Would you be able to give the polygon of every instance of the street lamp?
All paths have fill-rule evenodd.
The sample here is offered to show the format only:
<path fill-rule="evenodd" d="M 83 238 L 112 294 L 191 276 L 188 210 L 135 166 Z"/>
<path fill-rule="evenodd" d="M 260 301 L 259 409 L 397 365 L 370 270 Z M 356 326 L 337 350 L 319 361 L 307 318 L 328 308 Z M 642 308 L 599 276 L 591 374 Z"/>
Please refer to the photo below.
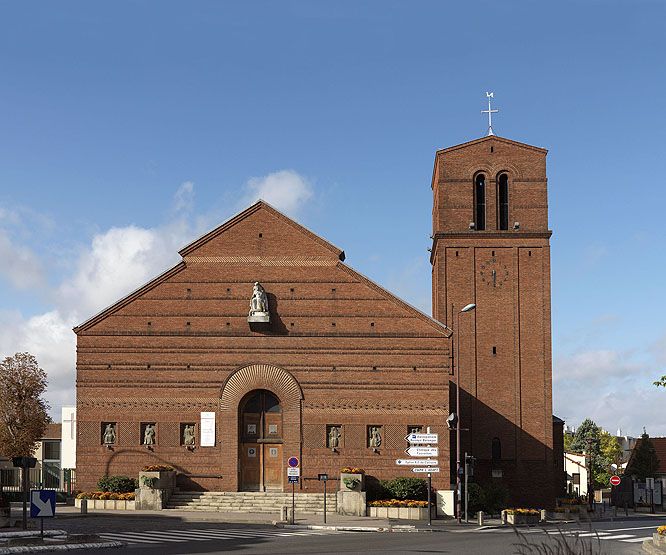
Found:
<path fill-rule="evenodd" d="M 456 369 L 456 457 L 456 513 L 458 523 L 461 523 L 461 456 L 460 433 L 461 432 L 460 401 L 460 314 L 470 312 L 476 308 L 476 304 L 470 303 L 461 309 L 456 315 L 455 334 L 456 332 L 456 358 L 457 362 Z"/>

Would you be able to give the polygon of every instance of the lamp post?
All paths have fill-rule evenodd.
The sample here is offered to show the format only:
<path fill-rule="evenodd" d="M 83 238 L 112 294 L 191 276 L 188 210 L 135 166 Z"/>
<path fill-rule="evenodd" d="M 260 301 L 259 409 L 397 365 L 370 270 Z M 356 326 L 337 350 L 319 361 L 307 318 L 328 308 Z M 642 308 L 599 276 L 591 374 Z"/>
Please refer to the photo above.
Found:
<path fill-rule="evenodd" d="M 476 308 L 476 304 L 470 303 L 456 313 L 456 323 L 455 327 L 456 339 L 456 415 L 456 506 L 456 514 L 458 523 L 461 523 L 461 453 L 460 436 L 461 428 L 460 405 L 460 314 L 470 312 Z"/>

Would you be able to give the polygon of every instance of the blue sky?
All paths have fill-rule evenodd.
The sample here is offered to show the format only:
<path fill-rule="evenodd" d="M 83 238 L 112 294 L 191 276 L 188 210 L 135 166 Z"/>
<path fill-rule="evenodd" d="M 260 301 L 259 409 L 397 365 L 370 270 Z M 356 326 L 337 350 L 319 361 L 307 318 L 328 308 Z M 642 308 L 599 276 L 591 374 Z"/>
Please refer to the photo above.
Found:
<path fill-rule="evenodd" d="M 666 435 L 665 394 L 649 384 L 666 370 L 665 274 L 663 210 L 666 195 L 661 176 L 666 140 L 666 48 L 662 39 L 666 5 L 660 1 L 516 2 L 282 2 L 126 2 L 0 3 L 0 254 L 6 262 L 0 270 L 1 354 L 29 347 L 52 377 L 49 397 L 54 407 L 73 400 L 73 336 L 68 329 L 177 260 L 176 249 L 262 195 L 319 234 L 345 250 L 349 264 L 429 313 L 430 309 L 429 241 L 431 200 L 430 181 L 435 150 L 485 135 L 484 92 L 493 89 L 499 110 L 494 127 L 498 135 L 548 148 L 552 251 L 555 411 L 573 425 L 589 415 L 607 428 Z M 130 268 L 120 275 L 120 261 Z"/>

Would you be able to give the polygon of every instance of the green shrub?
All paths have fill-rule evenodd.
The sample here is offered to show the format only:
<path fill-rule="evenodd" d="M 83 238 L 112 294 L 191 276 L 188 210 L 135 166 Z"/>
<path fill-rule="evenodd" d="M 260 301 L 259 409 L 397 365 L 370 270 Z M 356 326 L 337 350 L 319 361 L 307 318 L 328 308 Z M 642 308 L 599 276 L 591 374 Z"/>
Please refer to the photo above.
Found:
<path fill-rule="evenodd" d="M 418 478 L 405 477 L 401 477 L 395 479 L 381 482 L 381 484 L 390 498 L 398 499 L 421 500 L 427 500 L 428 492 L 428 488 L 426 480 Z"/>
<path fill-rule="evenodd" d="M 468 514 L 473 515 L 479 511 L 490 514 L 496 514 L 506 507 L 508 496 L 508 491 L 504 486 L 492 483 L 486 485 L 486 487 L 482 487 L 476 483 L 472 482 L 468 484 Z"/>
<path fill-rule="evenodd" d="M 375 477 L 370 475 L 366 475 L 365 487 L 366 489 L 366 498 L 368 502 L 373 501 L 388 499 L 392 496 L 391 495 L 384 486 L 384 482 L 379 480 Z"/>
<path fill-rule="evenodd" d="M 100 491 L 118 493 L 128 493 L 133 492 L 138 487 L 137 480 L 126 476 L 119 475 L 117 476 L 104 476 L 98 480 L 97 486 Z"/>

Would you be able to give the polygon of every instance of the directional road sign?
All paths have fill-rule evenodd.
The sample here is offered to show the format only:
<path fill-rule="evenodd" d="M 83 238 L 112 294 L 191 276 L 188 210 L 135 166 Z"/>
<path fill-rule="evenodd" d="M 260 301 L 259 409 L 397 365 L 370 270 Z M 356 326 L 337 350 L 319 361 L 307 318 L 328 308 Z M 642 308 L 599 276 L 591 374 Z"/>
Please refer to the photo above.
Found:
<path fill-rule="evenodd" d="M 438 466 L 438 460 L 432 459 L 397 459 L 396 462 L 397 465 L 422 466 Z"/>
<path fill-rule="evenodd" d="M 440 472 L 440 468 L 438 467 L 414 467 L 416 468 L 412 468 L 412 472 L 417 473 L 436 473 Z"/>
<path fill-rule="evenodd" d="M 621 481 L 621 480 L 620 476 L 614 475 L 610 477 L 610 483 L 612 486 L 616 486 L 620 485 Z"/>
<path fill-rule="evenodd" d="M 438 447 L 411 446 L 407 449 L 405 449 L 405 453 L 413 457 L 434 457 L 438 456 Z"/>
<path fill-rule="evenodd" d="M 55 513 L 56 499 L 56 494 L 55 490 L 31 490 L 30 501 L 30 518 L 37 518 L 54 517 Z"/>
<path fill-rule="evenodd" d="M 410 433 L 404 438 L 409 442 L 413 444 L 438 444 L 438 434 L 434 433 Z"/>

